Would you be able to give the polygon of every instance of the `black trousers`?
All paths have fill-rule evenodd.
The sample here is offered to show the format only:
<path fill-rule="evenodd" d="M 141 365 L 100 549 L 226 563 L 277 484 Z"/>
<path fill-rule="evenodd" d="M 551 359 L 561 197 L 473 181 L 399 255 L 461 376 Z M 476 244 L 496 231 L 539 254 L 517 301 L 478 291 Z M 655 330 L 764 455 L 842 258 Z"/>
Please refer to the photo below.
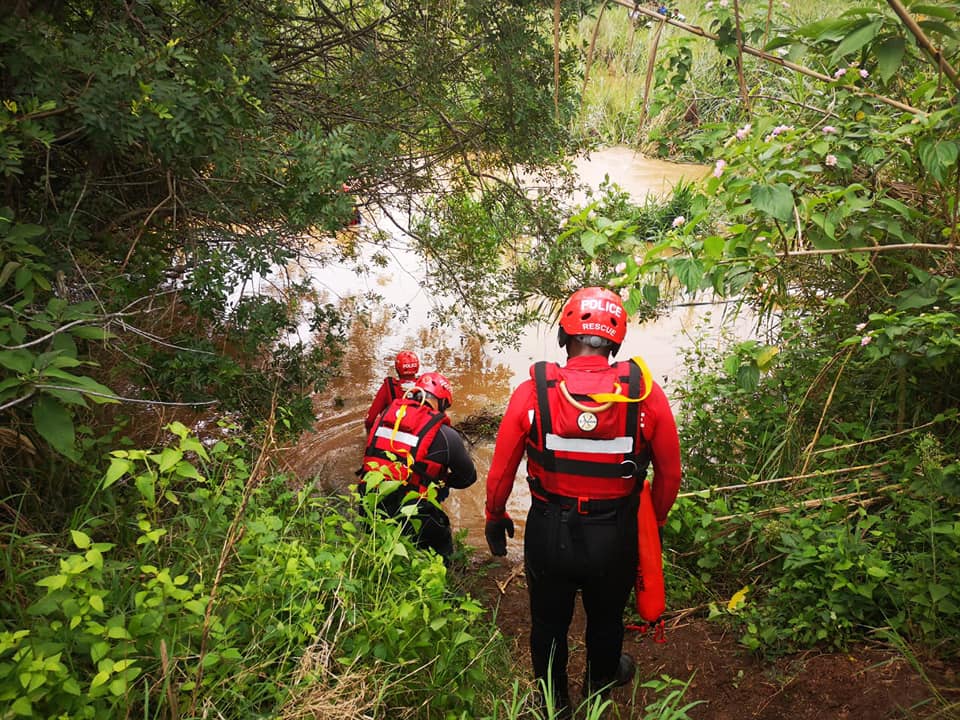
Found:
<path fill-rule="evenodd" d="M 534 675 L 538 679 L 546 679 L 549 673 L 556 693 L 567 693 L 568 633 L 579 590 L 586 617 L 587 674 L 583 681 L 598 686 L 613 680 L 618 666 L 624 637 L 623 613 L 635 582 L 637 563 L 637 504 L 635 498 L 626 499 L 615 509 L 581 515 L 576 508 L 541 501 L 535 498 L 528 513 L 525 534 L 525 569 L 530 601 L 531 619 L 530 644 Z"/>
<path fill-rule="evenodd" d="M 398 520 L 402 525 L 404 533 L 413 539 L 415 546 L 424 549 L 432 549 L 447 561 L 452 555 L 454 551 L 453 537 L 449 518 L 443 510 L 424 500 L 416 501 L 417 512 L 407 519 L 400 511 L 404 494 L 403 487 L 396 491 L 381 498 L 378 504 L 379 509 L 385 514 Z"/>

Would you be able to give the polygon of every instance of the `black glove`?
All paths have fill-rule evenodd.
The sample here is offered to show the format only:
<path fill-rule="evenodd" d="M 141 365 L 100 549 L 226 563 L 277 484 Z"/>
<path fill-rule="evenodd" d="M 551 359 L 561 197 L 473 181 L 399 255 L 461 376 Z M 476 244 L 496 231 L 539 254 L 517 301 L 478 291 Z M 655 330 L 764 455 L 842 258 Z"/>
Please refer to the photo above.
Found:
<path fill-rule="evenodd" d="M 485 535 L 491 554 L 495 556 L 506 556 L 506 536 L 513 538 L 514 534 L 514 524 L 509 515 L 505 515 L 502 519 L 494 520 L 487 520 L 485 527 Z"/>

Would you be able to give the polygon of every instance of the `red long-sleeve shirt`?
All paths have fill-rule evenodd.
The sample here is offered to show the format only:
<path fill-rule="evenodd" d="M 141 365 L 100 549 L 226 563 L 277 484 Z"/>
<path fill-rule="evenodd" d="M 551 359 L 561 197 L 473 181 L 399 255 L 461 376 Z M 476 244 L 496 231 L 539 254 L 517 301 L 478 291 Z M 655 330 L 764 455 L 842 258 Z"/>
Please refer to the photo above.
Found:
<path fill-rule="evenodd" d="M 504 518 L 506 512 L 506 503 L 511 493 L 519 465 L 524 455 L 533 415 L 537 410 L 536 384 L 530 379 L 520 384 L 511 397 L 499 428 L 493 457 L 487 479 L 486 516 L 488 520 Z M 663 525 L 679 491 L 681 476 L 680 446 L 675 419 L 662 388 L 654 382 L 650 394 L 643 402 L 644 422 L 643 433 L 651 452 L 653 472 L 652 497 L 658 524 Z M 587 371 L 601 369 L 610 364 L 604 356 L 589 355 L 569 358 L 565 367 Z"/>

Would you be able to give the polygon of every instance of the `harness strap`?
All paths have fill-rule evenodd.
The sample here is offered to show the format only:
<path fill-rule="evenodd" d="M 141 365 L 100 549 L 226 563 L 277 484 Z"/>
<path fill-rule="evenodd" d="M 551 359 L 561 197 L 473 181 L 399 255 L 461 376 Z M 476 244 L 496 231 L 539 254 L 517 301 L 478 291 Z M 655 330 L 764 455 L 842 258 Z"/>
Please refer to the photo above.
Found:
<path fill-rule="evenodd" d="M 548 389 L 548 383 L 546 377 L 546 361 L 540 361 L 534 364 L 534 376 L 537 395 L 538 415 L 543 437 L 535 437 L 537 430 L 537 423 L 531 423 L 531 435 L 534 447 L 545 446 L 546 436 L 552 432 L 552 422 L 549 410 Z M 553 453 L 549 453 L 535 460 L 546 470 L 556 472 Z"/>
<path fill-rule="evenodd" d="M 638 470 L 638 466 L 636 462 L 627 458 L 623 463 L 615 464 L 605 464 L 588 461 L 559 458 L 551 451 L 542 451 L 533 447 L 528 447 L 527 452 L 529 458 L 548 471 L 589 477 L 608 478 L 634 477 Z"/>
<path fill-rule="evenodd" d="M 546 378 L 547 361 L 540 361 L 534 364 L 534 377 L 537 397 L 540 437 L 537 436 L 538 428 L 536 423 L 532 423 L 529 436 L 532 442 L 527 449 L 528 457 L 546 471 L 551 472 L 602 478 L 619 478 L 644 475 L 649 460 L 646 440 L 639 425 L 640 402 L 628 403 L 626 415 L 626 428 L 628 432 L 635 431 L 637 440 L 632 452 L 625 454 L 622 464 L 613 465 L 570 459 L 558 458 L 555 452 L 547 447 L 547 438 L 553 434 L 548 392 L 557 382 Z M 635 362 L 629 362 L 628 374 L 619 379 L 628 385 L 627 397 L 636 398 L 640 396 L 643 374 L 641 369 Z M 588 395 L 573 394 L 577 398 L 590 399 Z"/>
<path fill-rule="evenodd" d="M 531 476 L 527 478 L 533 500 L 556 506 L 562 509 L 575 509 L 581 515 L 605 513 L 626 507 L 631 504 L 638 493 L 633 491 L 627 495 L 616 498 L 597 499 L 570 497 L 554 493 L 544 489 L 539 479 Z"/>
<path fill-rule="evenodd" d="M 425 475 L 429 465 L 424 461 L 416 459 L 416 450 L 419 446 L 421 441 L 439 424 L 444 422 L 445 416 L 436 412 L 416 435 L 408 433 L 399 433 L 397 437 L 403 436 L 404 441 L 416 441 L 416 445 L 411 442 L 405 442 L 414 452 L 406 457 L 414 460 L 407 465 L 412 472 L 404 482 L 409 485 L 419 489 L 425 489 L 425 484 L 419 481 L 419 477 L 424 477 L 428 482 L 435 480 Z M 389 451 L 372 446 L 367 451 L 367 455 L 375 457 L 389 463 L 398 462 L 389 456 Z M 379 433 L 379 427 L 375 434 Z M 430 450 L 426 447 L 425 451 Z"/>
<path fill-rule="evenodd" d="M 419 434 L 419 439 L 421 440 L 429 434 L 436 426 L 444 421 L 445 417 L 443 414 L 437 413 L 427 422 Z M 428 466 L 424 461 L 416 460 L 411 467 L 415 472 L 424 473 Z M 430 450 L 428 448 L 424 448 L 425 452 Z"/>

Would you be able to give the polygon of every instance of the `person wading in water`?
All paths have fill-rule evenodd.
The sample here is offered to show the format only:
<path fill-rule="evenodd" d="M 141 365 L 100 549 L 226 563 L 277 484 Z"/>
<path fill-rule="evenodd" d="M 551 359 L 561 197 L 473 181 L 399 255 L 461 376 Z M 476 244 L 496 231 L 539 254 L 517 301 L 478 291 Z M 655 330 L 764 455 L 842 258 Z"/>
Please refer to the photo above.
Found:
<path fill-rule="evenodd" d="M 362 479 L 367 472 L 381 472 L 385 479 L 399 480 L 403 484 L 394 491 L 379 498 L 379 508 L 389 516 L 400 518 L 405 497 L 412 491 L 417 494 L 415 514 L 404 520 L 404 528 L 418 547 L 434 549 L 448 564 L 454 550 L 453 539 L 449 518 L 439 505 L 449 494 L 450 488 L 463 489 L 472 485 L 477 479 L 476 469 L 459 433 L 451 427 L 446 411 L 454 402 L 449 381 L 439 373 L 429 371 L 416 380 L 414 387 L 392 402 L 376 418 L 368 434 L 362 467 L 358 474 Z M 431 486 L 436 489 L 436 504 L 427 499 Z M 363 494 L 366 485 L 361 478 L 359 489 Z"/>
<path fill-rule="evenodd" d="M 617 294 L 604 288 L 592 287 L 575 291 L 561 311 L 558 339 L 567 354 L 566 365 L 540 362 L 531 366 L 531 378 L 520 384 L 512 394 L 498 432 L 486 488 L 486 540 L 493 556 L 506 556 L 506 537 L 514 534 L 513 522 L 506 510 L 519 464 L 525 453 L 531 497 L 524 538 L 524 565 L 529 594 L 531 624 L 530 645 L 534 675 L 543 690 L 550 687 L 554 708 L 566 708 L 560 716 L 571 716 L 567 671 L 569 628 L 579 590 L 586 617 L 586 671 L 583 683 L 583 697 L 631 682 L 636 671 L 633 657 L 622 653 L 624 633 L 623 614 L 637 575 L 638 552 L 637 515 L 640 489 L 651 461 L 654 469 L 653 504 L 658 525 L 662 527 L 678 492 L 681 478 L 680 447 L 674 416 L 662 389 L 653 381 L 642 360 L 610 363 L 626 336 L 627 314 Z"/>
<path fill-rule="evenodd" d="M 419 358 L 413 351 L 403 350 L 397 354 L 394 364 L 398 377 L 394 378 L 390 376 L 385 377 L 369 409 L 364 422 L 365 429 L 369 432 L 378 415 L 394 400 L 403 396 L 405 392 L 414 387 L 420 366 Z"/>

